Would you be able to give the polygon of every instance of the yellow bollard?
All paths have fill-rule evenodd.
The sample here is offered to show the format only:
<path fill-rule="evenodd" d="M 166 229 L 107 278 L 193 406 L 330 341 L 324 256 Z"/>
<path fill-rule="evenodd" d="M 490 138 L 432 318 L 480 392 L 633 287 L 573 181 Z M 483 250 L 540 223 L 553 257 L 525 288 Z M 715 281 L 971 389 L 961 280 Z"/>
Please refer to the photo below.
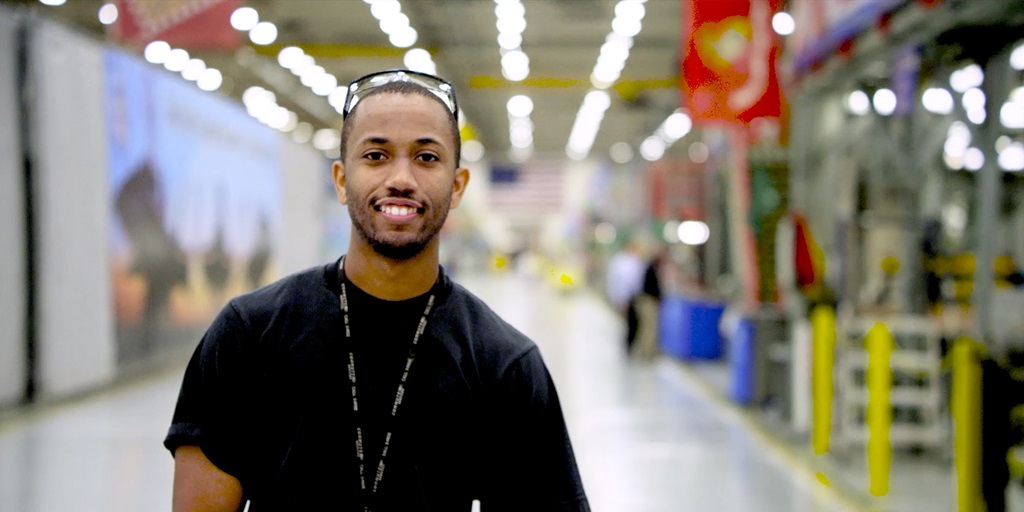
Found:
<path fill-rule="evenodd" d="M 975 342 L 964 336 L 955 341 L 952 351 L 952 412 L 955 428 L 954 448 L 957 479 L 957 494 L 958 512 L 980 512 L 984 510 L 981 492 L 981 370 L 978 348 Z"/>
<path fill-rule="evenodd" d="M 869 475 L 869 490 L 873 496 L 883 496 L 888 493 L 892 458 L 892 451 L 890 434 L 892 422 L 892 409 L 891 402 L 892 376 L 891 359 L 895 346 L 895 341 L 891 333 L 883 323 L 878 322 L 869 331 L 865 340 L 868 354 L 868 363 L 866 375 L 866 383 L 868 391 L 868 402 L 866 412 L 866 421 L 869 433 L 867 452 Z"/>
<path fill-rule="evenodd" d="M 830 444 L 832 402 L 834 393 L 833 384 L 833 373 L 836 330 L 835 311 L 826 305 L 817 305 L 811 312 L 810 319 L 812 328 L 813 348 L 812 389 L 813 410 L 812 443 L 815 454 L 821 455 L 829 452 Z"/>

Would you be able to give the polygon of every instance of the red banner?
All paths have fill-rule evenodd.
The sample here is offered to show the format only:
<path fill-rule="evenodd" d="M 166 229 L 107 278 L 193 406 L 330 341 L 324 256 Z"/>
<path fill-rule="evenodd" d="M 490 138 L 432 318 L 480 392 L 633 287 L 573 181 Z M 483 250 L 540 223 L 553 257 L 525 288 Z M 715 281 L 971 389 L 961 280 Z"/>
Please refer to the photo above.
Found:
<path fill-rule="evenodd" d="M 682 0 L 683 9 L 682 88 L 681 104 L 688 107 L 695 124 L 749 122 L 758 118 L 777 118 L 781 116 L 782 100 L 776 70 L 780 41 L 771 27 L 772 15 L 780 9 L 781 0 Z"/>
<path fill-rule="evenodd" d="M 112 28 L 111 35 L 114 39 L 128 43 L 142 45 L 154 40 L 162 40 L 174 47 L 192 50 L 228 50 L 237 48 L 242 42 L 242 34 L 230 25 L 231 14 L 241 5 L 241 0 L 115 0 L 119 14 L 117 21 Z"/>

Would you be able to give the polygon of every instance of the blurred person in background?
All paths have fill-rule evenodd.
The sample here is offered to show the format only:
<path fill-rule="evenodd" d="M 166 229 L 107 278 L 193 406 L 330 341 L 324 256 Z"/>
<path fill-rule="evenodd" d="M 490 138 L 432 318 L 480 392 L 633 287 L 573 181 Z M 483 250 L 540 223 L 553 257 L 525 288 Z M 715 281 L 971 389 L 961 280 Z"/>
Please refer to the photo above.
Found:
<path fill-rule="evenodd" d="M 642 247 L 638 240 L 630 240 L 609 260 L 608 267 L 606 289 L 607 298 L 612 305 L 626 321 L 626 331 L 625 342 L 627 350 L 631 351 L 636 338 L 639 322 L 636 306 L 635 299 L 642 290 L 646 264 L 642 257 Z"/>
<path fill-rule="evenodd" d="M 658 331 L 660 302 L 662 294 L 661 279 L 661 269 L 667 257 L 667 249 L 662 245 L 655 252 L 645 267 L 641 291 L 634 298 L 638 325 L 634 344 L 631 353 L 642 360 L 652 360 L 659 354 Z"/>
<path fill-rule="evenodd" d="M 347 206 L 353 225 L 349 253 L 332 263 L 304 271 L 230 301 L 207 331 L 188 365 L 165 446 L 175 455 L 173 510 L 240 510 L 247 499 L 251 510 L 436 511 L 469 510 L 475 499 L 488 511 L 589 511 L 555 387 L 536 345 L 444 273 L 439 264 L 439 234 L 450 208 L 457 207 L 469 180 L 469 170 L 460 166 L 460 143 L 454 89 L 441 78 L 414 72 L 392 70 L 362 77 L 349 86 L 339 160 L 332 167 L 338 201 Z"/>

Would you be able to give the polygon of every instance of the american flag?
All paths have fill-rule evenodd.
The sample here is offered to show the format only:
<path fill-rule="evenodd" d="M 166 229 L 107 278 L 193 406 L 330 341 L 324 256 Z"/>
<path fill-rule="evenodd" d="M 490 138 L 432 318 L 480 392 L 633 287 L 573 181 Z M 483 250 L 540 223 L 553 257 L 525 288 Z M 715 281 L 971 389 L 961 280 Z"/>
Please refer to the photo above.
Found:
<path fill-rule="evenodd" d="M 562 210 L 564 197 L 564 171 L 560 166 L 529 165 L 521 167 L 496 166 L 491 169 L 489 205 L 497 212 L 506 213 L 539 214 L 556 213 Z"/>

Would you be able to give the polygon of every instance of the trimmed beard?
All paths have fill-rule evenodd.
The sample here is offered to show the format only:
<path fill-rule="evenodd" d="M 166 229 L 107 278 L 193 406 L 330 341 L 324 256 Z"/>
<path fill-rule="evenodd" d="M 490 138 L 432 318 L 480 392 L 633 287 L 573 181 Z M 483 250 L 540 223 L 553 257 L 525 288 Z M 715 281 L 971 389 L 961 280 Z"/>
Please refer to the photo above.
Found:
<path fill-rule="evenodd" d="M 368 209 L 356 209 L 350 201 L 348 207 L 352 224 L 358 233 L 371 247 L 375 252 L 386 258 L 394 260 L 407 260 L 419 255 L 438 234 L 443 227 L 450 209 L 451 198 L 449 193 L 436 210 L 437 217 L 430 215 L 432 210 L 426 210 L 424 214 L 424 223 L 422 228 L 413 239 L 399 244 L 389 240 L 377 233 L 372 224 L 373 207 L 369 205 Z"/>

